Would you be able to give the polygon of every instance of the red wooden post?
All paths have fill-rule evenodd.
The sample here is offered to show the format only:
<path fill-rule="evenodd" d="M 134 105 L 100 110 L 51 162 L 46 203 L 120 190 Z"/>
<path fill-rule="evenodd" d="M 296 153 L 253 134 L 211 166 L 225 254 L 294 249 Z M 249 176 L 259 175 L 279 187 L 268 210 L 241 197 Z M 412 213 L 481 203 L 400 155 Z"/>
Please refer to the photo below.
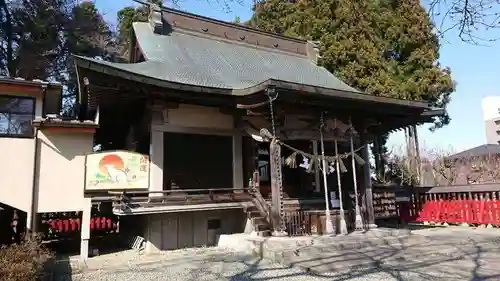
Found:
<path fill-rule="evenodd" d="M 431 216 L 431 221 L 436 222 L 438 219 L 440 212 L 440 203 L 438 200 L 438 196 L 435 194 L 434 193 L 432 197 L 433 202 L 434 202 L 432 211 Z"/>
<path fill-rule="evenodd" d="M 472 218 L 470 222 L 474 224 L 478 224 L 479 222 L 479 218 L 478 213 L 480 206 L 479 201 L 478 194 L 474 194 L 473 196 L 472 205 Z"/>
<path fill-rule="evenodd" d="M 498 199 L 497 192 L 493 192 L 492 197 L 493 218 L 493 224 L 495 225 L 499 225 L 500 223 L 499 203 Z"/>
<path fill-rule="evenodd" d="M 459 194 L 459 206 L 457 206 L 461 209 L 459 211 L 460 213 L 458 223 L 462 223 L 466 222 L 467 210 L 466 200 L 466 195 L 464 194 Z"/>

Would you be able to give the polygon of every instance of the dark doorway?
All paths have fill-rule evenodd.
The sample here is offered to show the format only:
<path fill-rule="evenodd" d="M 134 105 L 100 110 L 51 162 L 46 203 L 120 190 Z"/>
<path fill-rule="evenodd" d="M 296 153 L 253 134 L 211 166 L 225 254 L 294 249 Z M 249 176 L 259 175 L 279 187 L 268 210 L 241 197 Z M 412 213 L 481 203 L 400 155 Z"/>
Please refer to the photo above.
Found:
<path fill-rule="evenodd" d="M 221 136 L 171 133 L 165 133 L 164 138 L 164 189 L 196 189 L 219 188 L 233 188 L 232 140 L 231 136 Z"/>

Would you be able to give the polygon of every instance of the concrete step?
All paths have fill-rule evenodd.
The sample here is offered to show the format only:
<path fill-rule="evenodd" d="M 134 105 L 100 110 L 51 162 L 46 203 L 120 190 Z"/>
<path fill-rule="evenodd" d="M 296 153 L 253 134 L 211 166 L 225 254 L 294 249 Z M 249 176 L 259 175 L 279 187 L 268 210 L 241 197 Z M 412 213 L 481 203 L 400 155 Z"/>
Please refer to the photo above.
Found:
<path fill-rule="evenodd" d="M 262 216 L 253 216 L 255 217 L 251 217 L 251 219 L 254 224 L 268 224 L 268 222 L 266 218 Z"/>
<path fill-rule="evenodd" d="M 255 232 L 255 235 L 261 237 L 270 237 L 272 234 L 271 230 L 260 230 Z"/>
<path fill-rule="evenodd" d="M 269 225 L 265 224 L 254 224 L 254 230 L 257 231 L 267 231 L 271 230 L 271 227 Z"/>

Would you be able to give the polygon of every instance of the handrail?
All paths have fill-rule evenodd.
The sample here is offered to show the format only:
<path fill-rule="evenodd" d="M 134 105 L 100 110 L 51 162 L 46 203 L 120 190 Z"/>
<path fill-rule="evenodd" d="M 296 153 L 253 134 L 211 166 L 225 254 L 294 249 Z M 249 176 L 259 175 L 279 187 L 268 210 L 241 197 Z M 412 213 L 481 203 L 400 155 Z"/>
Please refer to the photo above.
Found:
<path fill-rule="evenodd" d="M 192 189 L 156 191 L 131 191 L 115 192 L 111 191 L 107 194 L 114 195 L 113 202 L 113 207 L 121 207 L 131 208 L 143 206 L 151 207 L 155 206 L 172 204 L 177 205 L 207 204 L 214 203 L 251 202 L 251 195 L 245 192 L 249 188 L 213 188 L 211 189 Z M 199 194 L 189 194 L 194 192 Z M 150 196 L 153 194 L 158 194 L 155 196 Z"/>
<path fill-rule="evenodd" d="M 269 205 L 263 197 L 259 190 L 260 175 L 258 171 L 257 171 L 253 173 L 253 175 L 252 184 L 250 189 L 250 193 L 252 196 L 252 201 L 259 212 L 264 218 L 269 227 L 270 225 L 271 227 L 271 217 Z"/>
<path fill-rule="evenodd" d="M 123 194 L 163 194 L 176 193 L 197 192 L 204 192 L 225 191 L 246 191 L 250 189 L 248 188 L 210 188 L 206 189 L 176 189 L 157 191 L 118 191 L 120 192 L 114 191 L 108 191 L 108 194 L 120 195 Z"/>

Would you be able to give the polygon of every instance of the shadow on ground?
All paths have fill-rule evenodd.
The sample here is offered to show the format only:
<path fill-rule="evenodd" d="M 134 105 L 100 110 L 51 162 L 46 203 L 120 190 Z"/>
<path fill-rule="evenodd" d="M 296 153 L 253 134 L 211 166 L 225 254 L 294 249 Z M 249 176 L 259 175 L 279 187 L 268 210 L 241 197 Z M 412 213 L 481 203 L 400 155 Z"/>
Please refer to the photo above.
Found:
<path fill-rule="evenodd" d="M 154 255 L 142 255 L 132 251 L 100 256 L 89 260 L 89 269 L 83 272 L 71 272 L 71 268 L 53 281 L 84 281 L 89 280 L 124 281 L 128 280 L 153 281 L 175 280 L 180 281 L 210 281 L 221 280 L 244 281 L 285 281 L 313 281 L 326 280 L 333 281 L 378 280 L 382 281 L 401 280 L 458 280 L 473 281 L 500 280 L 500 250 L 498 246 L 499 236 L 448 234 L 444 231 L 434 233 L 430 232 L 425 235 L 409 235 L 401 237 L 385 237 L 374 239 L 365 239 L 360 235 L 359 243 L 343 243 L 351 237 L 317 238 L 312 243 L 281 252 L 281 265 L 271 261 L 218 248 L 192 249 L 167 252 Z M 65 272 L 63 263 L 59 272 Z"/>
<path fill-rule="evenodd" d="M 299 248 L 288 252 L 284 252 L 281 258 L 281 263 L 290 268 L 298 267 L 304 270 L 299 273 L 294 272 L 292 276 L 279 276 L 281 278 L 301 275 L 335 281 L 348 280 L 468 280 L 472 281 L 489 280 L 500 280 L 500 251 L 497 240 L 491 237 L 482 238 L 458 237 L 453 237 L 442 235 L 438 237 L 414 235 L 405 237 L 393 238 L 383 238 L 352 245 L 328 244 L 324 242 Z M 234 280 L 274 280 L 274 278 L 266 278 L 261 276 L 274 274 L 263 274 L 262 270 L 281 270 L 276 268 L 270 269 L 259 269 L 259 262 L 246 265 L 248 269 L 234 276 Z"/>

